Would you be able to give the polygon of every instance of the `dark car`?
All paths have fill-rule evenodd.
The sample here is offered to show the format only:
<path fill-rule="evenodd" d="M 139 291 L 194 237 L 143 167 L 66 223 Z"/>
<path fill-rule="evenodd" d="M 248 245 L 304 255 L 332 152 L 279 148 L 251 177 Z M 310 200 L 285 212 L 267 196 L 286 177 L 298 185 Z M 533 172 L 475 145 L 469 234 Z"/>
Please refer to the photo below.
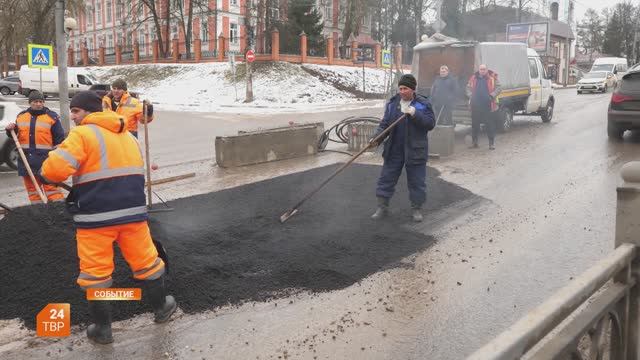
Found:
<path fill-rule="evenodd" d="M 98 96 L 103 97 L 108 93 L 111 89 L 110 85 L 106 84 L 94 84 L 88 89 L 95 92 L 96 92 Z"/>
<path fill-rule="evenodd" d="M 13 95 L 15 93 L 20 91 L 21 86 L 19 77 L 15 76 L 9 76 L 0 80 L 0 93 L 5 96 L 9 95 Z"/>
<path fill-rule="evenodd" d="M 620 140 L 626 130 L 640 130 L 640 69 L 635 69 L 627 72 L 621 79 L 612 95 L 608 111 L 608 122 L 607 131 L 610 139 Z"/>

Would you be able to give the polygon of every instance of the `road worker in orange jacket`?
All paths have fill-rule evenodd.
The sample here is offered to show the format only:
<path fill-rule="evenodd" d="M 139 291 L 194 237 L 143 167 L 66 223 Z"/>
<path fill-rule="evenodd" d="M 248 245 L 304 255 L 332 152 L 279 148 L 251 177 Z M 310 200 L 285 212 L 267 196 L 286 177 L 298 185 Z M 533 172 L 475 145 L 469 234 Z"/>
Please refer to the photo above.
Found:
<path fill-rule="evenodd" d="M 102 98 L 102 104 L 104 111 L 113 111 L 125 118 L 128 132 L 129 130 L 137 139 L 138 135 L 138 123 L 144 123 L 143 103 L 129 93 L 127 88 L 127 84 L 123 79 L 118 79 L 112 83 L 112 91 Z M 151 122 L 153 119 L 153 104 L 146 104 L 147 122 Z"/>
<path fill-rule="evenodd" d="M 39 170 L 48 153 L 64 140 L 65 134 L 58 115 L 45 106 L 44 96 L 40 92 L 33 90 L 29 95 L 29 108 L 19 113 L 15 122 L 6 126 L 7 135 L 11 138 L 11 132 L 15 131 L 28 163 L 35 175 Z M 60 201 L 64 199 L 63 193 L 55 186 L 41 183 L 36 179 L 37 184 L 33 183 L 21 158 L 18 158 L 18 174 L 22 177 L 31 204 L 42 202 L 35 187 L 44 188 L 44 193 L 49 201 Z"/>
<path fill-rule="evenodd" d="M 112 286 L 113 258 L 113 241 L 118 244 L 125 259 L 131 268 L 135 279 L 144 281 L 144 295 L 154 309 L 156 322 L 166 322 L 176 309 L 177 304 L 174 298 L 166 293 L 164 282 L 165 264 L 159 257 L 150 234 L 144 188 L 143 158 L 136 139 L 127 131 L 124 119 L 113 112 L 103 112 L 100 96 L 90 91 L 84 91 L 75 95 L 70 103 L 71 118 L 76 124 L 67 137 L 49 156 L 42 166 L 40 176 L 44 182 L 59 183 L 73 175 L 73 190 L 68 201 L 77 230 L 77 247 L 80 266 L 80 273 L 76 282 L 84 289 L 93 288 L 106 288 Z M 91 340 L 104 344 L 112 342 L 110 306 L 107 301 L 89 301 L 89 309 L 95 323 L 87 328 L 87 335 Z"/>

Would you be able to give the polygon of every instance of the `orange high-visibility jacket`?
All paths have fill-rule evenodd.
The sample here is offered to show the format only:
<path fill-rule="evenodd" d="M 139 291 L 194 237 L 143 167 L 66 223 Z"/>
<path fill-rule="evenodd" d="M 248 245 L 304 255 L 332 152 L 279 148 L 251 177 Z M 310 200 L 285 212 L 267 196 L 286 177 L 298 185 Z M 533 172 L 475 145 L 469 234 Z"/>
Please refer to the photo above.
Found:
<path fill-rule="evenodd" d="M 133 97 L 129 92 L 125 92 L 122 97 L 115 111 L 119 115 L 125 118 L 127 125 L 127 130 L 138 133 L 138 123 L 143 120 L 144 116 L 143 111 L 143 105 L 141 101 Z M 113 97 L 108 95 L 103 97 L 102 102 L 104 112 L 105 111 L 113 111 Z M 147 119 L 148 123 L 154 120 L 152 116 Z"/>
<path fill-rule="evenodd" d="M 59 183 L 73 175 L 73 197 L 74 203 L 69 209 L 74 215 L 74 222 L 78 228 L 94 228 L 143 221 L 147 219 L 147 210 L 144 189 L 145 182 L 142 153 L 135 138 L 127 131 L 124 119 L 113 112 L 96 112 L 86 116 L 80 125 L 72 129 L 68 136 L 56 150 L 50 152 L 47 160 L 43 163 L 40 175 L 46 183 Z"/>
<path fill-rule="evenodd" d="M 16 129 L 19 141 L 31 168 L 35 173 L 39 170 L 49 151 L 62 142 L 65 136 L 58 114 L 45 107 L 44 109 L 39 111 L 31 109 L 24 110 L 16 118 Z M 18 162 L 18 172 L 20 176 L 27 176 L 26 168 L 19 157 Z"/>

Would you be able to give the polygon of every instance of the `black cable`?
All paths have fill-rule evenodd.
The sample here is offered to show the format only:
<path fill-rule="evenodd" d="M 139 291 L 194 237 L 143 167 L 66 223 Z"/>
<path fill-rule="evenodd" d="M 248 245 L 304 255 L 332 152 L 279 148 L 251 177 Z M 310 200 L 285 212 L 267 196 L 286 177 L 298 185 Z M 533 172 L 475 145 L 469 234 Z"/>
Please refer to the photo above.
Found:
<path fill-rule="evenodd" d="M 324 151 L 329 141 L 340 143 L 348 143 L 350 134 L 348 132 L 349 125 L 356 124 L 373 124 L 377 125 L 381 122 L 380 118 L 372 116 L 354 117 L 353 116 L 344 119 L 324 132 L 321 137 L 318 143 L 318 149 L 320 152 Z"/>

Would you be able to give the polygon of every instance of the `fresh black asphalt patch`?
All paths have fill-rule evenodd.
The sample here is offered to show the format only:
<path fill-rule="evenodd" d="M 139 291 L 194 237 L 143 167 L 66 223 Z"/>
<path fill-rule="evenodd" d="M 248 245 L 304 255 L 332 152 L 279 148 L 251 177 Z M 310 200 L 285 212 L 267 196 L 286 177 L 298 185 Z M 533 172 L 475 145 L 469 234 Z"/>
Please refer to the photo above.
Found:
<path fill-rule="evenodd" d="M 369 218 L 376 205 L 375 186 L 381 167 L 371 165 L 353 165 L 302 206 L 300 212 L 283 224 L 279 224 L 279 216 L 338 167 L 333 165 L 212 193 L 171 201 L 172 212 L 153 214 L 150 222 L 153 236 L 164 244 L 170 257 L 171 272 L 168 278 L 168 287 L 185 313 L 196 313 L 227 304 L 238 304 L 248 301 L 263 301 L 284 296 L 294 291 L 305 290 L 313 292 L 326 291 L 347 287 L 378 271 L 397 266 L 402 258 L 425 249 L 433 242 L 433 237 L 411 231 L 402 224 L 409 222 L 409 203 L 404 175 L 400 180 L 392 204 L 393 218 L 377 223 Z M 22 318 L 28 328 L 34 329 L 36 314 L 48 303 L 71 303 L 72 324 L 86 324 L 89 320 L 84 294 L 75 283 L 78 272 L 75 237 L 71 219 L 61 204 L 21 207 L 0 221 L 0 261 L 2 265 L 0 319 Z M 429 168 L 428 198 L 424 217 L 453 203 L 474 196 L 469 191 L 438 178 L 436 170 Z M 113 320 L 122 320 L 150 310 L 145 302 L 119 302 L 113 304 Z M 114 287 L 134 287 L 139 286 L 131 277 L 129 268 L 116 249 Z"/>

